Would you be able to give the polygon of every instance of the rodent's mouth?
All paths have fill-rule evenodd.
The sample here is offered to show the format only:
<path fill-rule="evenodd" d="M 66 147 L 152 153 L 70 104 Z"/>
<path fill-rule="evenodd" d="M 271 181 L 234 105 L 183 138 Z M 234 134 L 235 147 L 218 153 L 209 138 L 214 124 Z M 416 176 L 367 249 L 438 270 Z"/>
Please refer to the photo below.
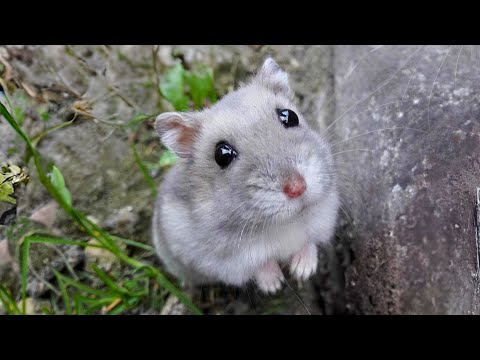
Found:
<path fill-rule="evenodd" d="M 272 214 L 272 217 L 276 217 L 283 220 L 288 222 L 292 221 L 294 222 L 298 219 L 303 216 L 303 215 L 308 209 L 311 205 L 306 201 L 302 201 L 294 205 L 292 204 L 288 204 L 285 206 L 281 207 L 281 209 L 277 208 L 277 212 L 274 214 Z"/>
<path fill-rule="evenodd" d="M 305 193 L 298 197 L 294 198 L 288 197 L 282 190 L 282 188 L 268 187 L 256 184 L 247 184 L 248 189 L 254 190 L 250 195 L 251 206 L 249 206 L 251 210 L 257 213 L 259 218 L 263 218 L 262 223 L 264 222 L 268 223 L 273 221 L 294 222 L 305 214 L 308 210 L 310 208 L 316 204 L 318 199 L 315 193 L 311 193 L 308 189 Z"/>
<path fill-rule="evenodd" d="M 302 203 L 300 209 L 298 211 L 299 214 L 301 214 L 308 208 L 308 204 L 306 203 Z"/>

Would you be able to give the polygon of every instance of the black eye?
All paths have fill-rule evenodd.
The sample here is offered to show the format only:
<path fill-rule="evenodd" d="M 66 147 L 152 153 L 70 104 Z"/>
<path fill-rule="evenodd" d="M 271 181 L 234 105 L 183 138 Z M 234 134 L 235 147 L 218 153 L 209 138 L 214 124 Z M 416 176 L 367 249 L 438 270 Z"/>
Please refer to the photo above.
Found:
<path fill-rule="evenodd" d="M 217 144 L 215 152 L 215 160 L 218 165 L 222 168 L 226 168 L 233 160 L 237 155 L 237 153 L 232 146 L 227 143 L 223 142 L 221 142 Z"/>
<path fill-rule="evenodd" d="M 299 125 L 299 120 L 297 115 L 294 111 L 287 109 L 277 109 L 277 113 L 279 117 L 279 118 L 286 129 L 287 128 L 294 127 Z"/>

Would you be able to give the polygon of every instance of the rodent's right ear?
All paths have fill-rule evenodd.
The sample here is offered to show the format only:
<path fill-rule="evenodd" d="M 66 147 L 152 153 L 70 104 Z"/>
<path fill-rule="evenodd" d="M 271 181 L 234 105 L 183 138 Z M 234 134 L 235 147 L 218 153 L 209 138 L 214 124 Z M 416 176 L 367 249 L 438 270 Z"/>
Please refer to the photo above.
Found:
<path fill-rule="evenodd" d="M 288 76 L 286 72 L 282 70 L 278 64 L 272 59 L 274 58 L 268 57 L 264 62 L 261 68 L 254 79 L 254 81 L 271 90 L 275 93 L 281 93 L 289 98 L 293 99 L 293 92 L 289 85 Z"/>
<path fill-rule="evenodd" d="M 171 112 L 163 113 L 156 117 L 155 128 L 160 137 L 162 143 L 180 157 L 187 158 L 192 155 L 192 148 L 195 137 L 199 129 L 199 123 L 192 117 L 185 113 Z"/>

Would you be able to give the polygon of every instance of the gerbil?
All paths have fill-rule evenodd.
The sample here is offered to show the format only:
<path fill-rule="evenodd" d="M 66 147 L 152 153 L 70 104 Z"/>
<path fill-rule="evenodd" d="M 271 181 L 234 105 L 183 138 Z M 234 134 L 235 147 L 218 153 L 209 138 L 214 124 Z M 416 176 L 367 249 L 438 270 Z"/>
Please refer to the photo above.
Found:
<path fill-rule="evenodd" d="M 155 126 L 163 144 L 179 157 L 177 164 L 168 172 L 160 188 L 153 218 L 153 240 L 158 254 L 168 271 L 188 284 L 203 284 L 219 282 L 240 287 L 253 279 L 263 292 L 273 293 L 280 289 L 284 278 L 280 265 L 288 264 L 290 272 L 299 280 L 305 280 L 315 273 L 317 266 L 317 245 L 329 241 L 333 235 L 339 206 L 333 158 L 327 142 L 308 125 L 293 102 L 293 93 L 288 84 L 288 75 L 269 57 L 250 82 L 225 96 L 212 107 L 198 112 L 168 112 L 157 116 Z"/>

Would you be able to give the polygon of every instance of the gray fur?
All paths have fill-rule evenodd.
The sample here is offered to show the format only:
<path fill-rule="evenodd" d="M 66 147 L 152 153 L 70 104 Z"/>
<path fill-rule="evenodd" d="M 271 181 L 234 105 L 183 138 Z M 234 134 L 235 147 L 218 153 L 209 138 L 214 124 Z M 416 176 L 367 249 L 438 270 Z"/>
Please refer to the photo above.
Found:
<path fill-rule="evenodd" d="M 157 118 L 156 128 L 165 145 L 180 156 L 177 163 L 166 176 L 161 186 L 153 217 L 153 240 L 160 258 L 171 273 L 188 283 L 194 284 L 217 282 L 240 286 L 253 279 L 262 284 L 270 282 L 270 289 L 276 290 L 271 276 L 273 270 L 279 280 L 282 276 L 277 263 L 297 261 L 289 268 L 299 278 L 311 276 L 316 267 L 316 248 L 308 245 L 324 243 L 331 239 L 336 221 L 338 206 L 334 165 L 329 146 L 324 139 L 310 128 L 293 102 L 287 76 L 272 59 L 267 59 L 258 74 L 247 84 L 227 95 L 212 107 L 199 112 L 162 114 Z M 282 180 L 294 169 L 306 179 L 307 190 L 300 198 L 288 199 L 282 192 Z M 220 141 L 226 141 L 236 149 L 238 156 L 226 169 L 221 169 L 214 160 L 215 145 Z M 297 112 L 301 126 L 285 129 L 276 115 L 276 108 L 287 108 Z M 260 287 L 269 292 L 268 284 Z M 263 277 L 268 271 L 269 278 Z"/>

